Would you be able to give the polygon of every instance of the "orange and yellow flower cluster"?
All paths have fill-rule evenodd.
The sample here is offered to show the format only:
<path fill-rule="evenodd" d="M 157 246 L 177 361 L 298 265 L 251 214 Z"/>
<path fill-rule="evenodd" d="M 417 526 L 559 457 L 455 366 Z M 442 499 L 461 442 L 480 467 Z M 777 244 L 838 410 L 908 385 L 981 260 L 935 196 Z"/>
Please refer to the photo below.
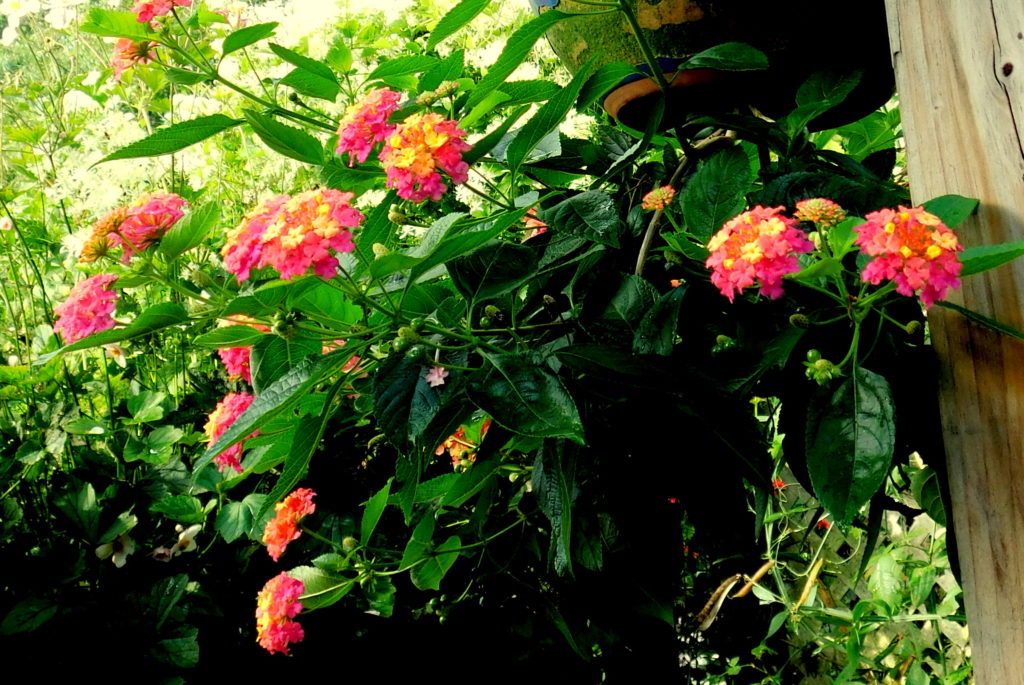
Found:
<path fill-rule="evenodd" d="M 389 138 L 380 155 L 387 177 L 387 187 L 396 188 L 399 197 L 418 203 L 429 198 L 438 202 L 447 188 L 438 170 L 444 171 L 455 183 L 465 183 L 468 179 L 468 165 L 462 159 L 462 153 L 471 149 L 464 139 L 465 134 L 454 121 L 444 119 L 440 114 L 431 113 L 413 115 L 404 120 Z"/>
<path fill-rule="evenodd" d="M 291 493 L 275 505 L 275 517 L 267 522 L 262 539 L 270 556 L 277 561 L 290 542 L 296 539 L 302 534 L 297 525 L 302 519 L 315 512 L 315 505 L 313 499 L 315 492 L 307 488 L 299 488 Z"/>
<path fill-rule="evenodd" d="M 884 279 L 895 281 L 897 293 L 912 297 L 916 292 L 925 308 L 930 307 L 934 302 L 945 298 L 948 290 L 959 288 L 959 276 L 962 266 L 957 253 L 963 249 L 954 233 L 939 218 L 920 207 L 910 208 L 899 206 L 897 210 L 883 209 L 866 215 L 867 223 L 855 227 L 858 236 L 855 242 L 865 254 L 875 257 L 862 271 L 862 280 L 876 285 Z"/>
<path fill-rule="evenodd" d="M 146 250 L 154 244 L 184 215 L 183 208 L 187 206 L 185 199 L 173 193 L 156 193 L 141 196 L 136 202 L 113 210 L 96 222 L 80 256 L 80 262 L 92 262 L 105 254 L 112 248 L 122 248 L 121 261 L 126 264 L 137 254 Z"/>

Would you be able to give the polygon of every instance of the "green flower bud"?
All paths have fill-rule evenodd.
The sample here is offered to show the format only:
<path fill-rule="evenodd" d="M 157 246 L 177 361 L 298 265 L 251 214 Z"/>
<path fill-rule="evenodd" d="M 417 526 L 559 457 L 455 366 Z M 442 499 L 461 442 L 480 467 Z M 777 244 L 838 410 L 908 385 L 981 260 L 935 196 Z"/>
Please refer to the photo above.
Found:
<path fill-rule="evenodd" d="M 789 319 L 790 324 L 795 327 L 805 329 L 810 327 L 811 323 L 810 319 L 806 315 L 797 313 L 790 316 Z"/>
<path fill-rule="evenodd" d="M 819 350 L 815 349 L 809 349 L 806 354 L 806 360 L 812 363 L 816 362 L 821 359 L 821 354 Z"/>
<path fill-rule="evenodd" d="M 346 536 L 342 541 L 342 548 L 346 553 L 351 552 L 358 547 L 358 540 L 351 536 Z"/>
<path fill-rule="evenodd" d="M 397 333 L 398 337 L 411 343 L 417 343 L 422 340 L 421 336 L 410 326 L 403 326 L 398 329 Z"/>

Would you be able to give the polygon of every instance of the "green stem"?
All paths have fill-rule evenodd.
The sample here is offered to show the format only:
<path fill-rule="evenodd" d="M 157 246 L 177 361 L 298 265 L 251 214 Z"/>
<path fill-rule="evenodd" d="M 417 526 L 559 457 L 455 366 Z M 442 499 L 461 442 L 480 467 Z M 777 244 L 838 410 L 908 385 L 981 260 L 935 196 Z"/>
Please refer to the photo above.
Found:
<path fill-rule="evenodd" d="M 618 0 L 618 8 L 624 15 L 631 28 L 648 65 L 651 70 L 651 78 L 657 83 L 660 89 L 664 91 L 668 89 L 669 85 L 662 72 L 660 66 L 654 53 L 648 42 L 644 37 L 636 15 L 629 4 L 628 0 Z"/>

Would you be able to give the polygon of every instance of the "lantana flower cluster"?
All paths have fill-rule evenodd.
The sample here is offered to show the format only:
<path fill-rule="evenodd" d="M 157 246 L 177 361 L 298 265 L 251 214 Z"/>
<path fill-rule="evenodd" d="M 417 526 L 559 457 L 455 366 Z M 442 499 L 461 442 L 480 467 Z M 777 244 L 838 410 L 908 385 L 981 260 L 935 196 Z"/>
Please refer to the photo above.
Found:
<path fill-rule="evenodd" d="M 290 576 L 284 571 L 269 580 L 258 594 L 256 613 L 258 643 L 270 653 L 280 652 L 288 656 L 288 647 L 290 643 L 301 641 L 304 637 L 304 632 L 300 624 L 292 619 L 301 612 L 303 605 L 297 600 L 306 590 L 303 582 Z"/>
<path fill-rule="evenodd" d="M 251 355 L 252 345 L 238 347 L 222 348 L 218 349 L 218 355 L 222 361 L 229 376 L 233 380 L 243 380 L 248 383 L 252 384 L 251 365 Z M 270 328 L 245 317 L 243 319 L 232 321 L 225 321 L 223 325 L 242 323 L 262 332 L 270 332 Z M 236 319 L 240 318 L 236 315 Z"/>
<path fill-rule="evenodd" d="M 157 193 L 143 195 L 134 203 L 114 209 L 95 223 L 91 234 L 80 255 L 80 262 L 93 262 L 111 249 L 120 247 L 122 251 L 121 261 L 127 264 L 133 256 L 146 250 L 162 237 L 176 223 L 183 217 L 187 201 L 175 193 Z"/>
<path fill-rule="evenodd" d="M 913 297 L 916 292 L 925 308 L 945 298 L 949 289 L 959 288 L 959 276 L 962 266 L 957 253 L 963 249 L 956 236 L 939 218 L 920 207 L 910 208 L 899 206 L 897 210 L 883 209 L 866 215 L 866 223 L 854 228 L 858 235 L 855 242 L 865 254 L 875 257 L 863 270 L 862 279 L 875 285 L 883 280 L 892 280 L 900 294 Z"/>
<path fill-rule="evenodd" d="M 156 43 L 144 40 L 136 42 L 128 38 L 119 38 L 114 46 L 111 64 L 115 80 L 120 81 L 123 73 L 128 69 L 137 64 L 147 64 L 157 58 L 154 50 Z"/>
<path fill-rule="evenodd" d="M 279 195 L 265 201 L 244 219 L 240 225 L 228 233 L 226 242 L 222 250 L 226 269 L 237 276 L 239 282 L 247 280 L 252 269 L 272 266 L 285 280 L 305 274 L 309 269 L 326 280 L 336 275 L 338 260 L 331 252 L 352 252 L 355 247 L 350 229 L 357 227 L 364 218 L 363 214 L 351 206 L 352 193 L 326 188 L 307 191 L 293 196 Z"/>
<path fill-rule="evenodd" d="M 465 141 L 466 135 L 456 122 L 434 112 L 417 113 L 409 116 L 397 124 L 388 124 L 388 119 L 398 108 L 400 96 L 397 92 L 382 88 L 371 91 L 362 100 L 348 108 L 339 125 L 336 153 L 349 155 L 349 163 L 362 162 L 368 158 L 373 146 L 382 142 L 386 143 L 378 156 L 382 163 L 387 177 L 387 187 L 395 188 L 399 197 L 418 203 L 428 200 L 439 201 L 447 189 L 441 175 L 444 171 L 456 185 L 468 181 L 468 164 L 463 161 L 462 154 L 471 148 Z"/>
<path fill-rule="evenodd" d="M 72 343 L 95 333 L 113 328 L 115 324 L 112 315 L 115 309 L 118 295 L 110 286 L 118 278 L 114 274 L 97 274 L 77 283 L 73 288 L 64 302 L 54 308 L 54 312 L 58 317 L 54 325 L 54 330 L 62 335 L 66 343 Z"/>
<path fill-rule="evenodd" d="M 643 197 L 641 205 L 643 210 L 664 210 L 671 202 L 675 194 L 674 188 L 670 185 L 665 185 L 649 192 Z"/>
<path fill-rule="evenodd" d="M 796 220 L 782 215 L 784 207 L 766 208 L 759 205 L 730 220 L 707 243 L 710 254 L 705 265 L 712 270 L 711 280 L 730 301 L 747 287 L 758 284 L 761 293 L 773 299 L 782 295 L 782 279 L 786 274 L 798 272 L 800 268 L 797 255 L 811 251 L 814 246 L 797 226 Z"/>
<path fill-rule="evenodd" d="M 141 23 L 148 22 L 152 24 L 157 17 L 169 15 L 174 7 L 187 7 L 192 5 L 191 0 L 137 0 L 132 8 L 132 12 L 136 14 L 137 21 Z"/>
<path fill-rule="evenodd" d="M 246 392 L 238 393 L 230 392 L 219 402 L 214 410 L 209 414 L 204 430 L 209 440 L 210 445 L 214 444 L 220 437 L 250 405 L 255 398 Z M 239 473 L 244 472 L 239 461 L 245 440 L 233 445 L 214 458 L 220 472 L 229 466 Z M 255 437 L 259 432 L 255 431 L 244 439 Z"/>
<path fill-rule="evenodd" d="M 316 492 L 307 488 L 299 488 L 291 493 L 275 505 L 275 517 L 268 521 L 264 530 L 262 541 L 267 547 L 268 553 L 274 561 L 278 561 L 289 543 L 299 538 L 301 533 L 297 525 L 302 519 L 315 512 L 315 505 L 312 500 Z"/>

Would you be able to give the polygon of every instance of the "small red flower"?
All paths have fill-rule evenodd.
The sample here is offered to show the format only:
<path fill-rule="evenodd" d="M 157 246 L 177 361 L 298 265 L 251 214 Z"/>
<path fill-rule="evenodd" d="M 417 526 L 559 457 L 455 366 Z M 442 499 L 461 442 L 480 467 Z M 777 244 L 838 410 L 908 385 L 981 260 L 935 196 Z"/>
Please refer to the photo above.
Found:
<path fill-rule="evenodd" d="M 816 524 L 816 528 L 820 530 L 825 531 L 829 530 L 831 526 L 830 522 L 824 519 L 820 519 Z"/>

